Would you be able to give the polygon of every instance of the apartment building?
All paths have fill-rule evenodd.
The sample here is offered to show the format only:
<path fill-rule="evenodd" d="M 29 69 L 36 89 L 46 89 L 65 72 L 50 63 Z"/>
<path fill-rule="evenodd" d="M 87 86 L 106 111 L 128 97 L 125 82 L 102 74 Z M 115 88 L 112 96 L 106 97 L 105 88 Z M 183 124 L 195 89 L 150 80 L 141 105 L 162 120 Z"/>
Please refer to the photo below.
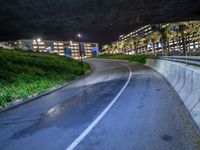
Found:
<path fill-rule="evenodd" d="M 161 26 L 163 27 L 167 25 L 165 24 L 156 24 L 152 25 L 146 25 L 141 27 L 134 31 L 124 35 L 120 35 L 119 37 L 119 41 L 125 41 L 131 38 L 138 37 L 143 37 L 147 36 L 150 32 L 156 28 L 157 28 Z M 168 41 L 167 46 L 168 44 L 169 49 L 172 53 L 176 53 L 178 54 L 182 52 L 183 50 L 183 46 L 182 39 L 180 38 L 177 40 L 172 40 Z M 192 40 L 192 38 L 196 35 L 189 35 L 187 38 L 187 47 L 190 51 L 196 53 L 194 52 L 199 52 L 200 54 L 200 43 L 197 41 Z M 161 54 L 162 52 L 162 46 L 161 42 L 157 42 L 155 45 L 156 52 L 157 54 Z M 145 46 L 141 46 L 136 49 L 138 49 L 138 53 L 145 53 Z M 152 53 L 153 49 L 152 43 L 149 43 L 147 46 L 148 52 L 151 53 Z"/>
<path fill-rule="evenodd" d="M 87 42 L 61 41 L 54 41 L 37 39 L 37 40 L 22 39 L 22 40 L 3 42 L 2 42 L 3 44 L 14 48 L 18 48 L 28 50 L 32 50 L 42 52 L 56 53 L 62 56 L 66 56 L 71 57 L 77 59 L 79 59 L 81 56 L 85 58 L 93 55 L 94 49 L 98 49 L 99 47 L 98 43 Z"/>
<path fill-rule="evenodd" d="M 147 25 L 145 26 L 144 26 L 140 28 L 139 28 L 136 30 L 125 35 L 120 35 L 119 37 L 119 41 L 124 41 L 130 39 L 128 38 L 133 38 L 138 36 L 142 37 L 140 36 L 145 36 L 149 34 L 149 33 L 153 30 L 151 29 L 155 27 L 152 25 Z"/>

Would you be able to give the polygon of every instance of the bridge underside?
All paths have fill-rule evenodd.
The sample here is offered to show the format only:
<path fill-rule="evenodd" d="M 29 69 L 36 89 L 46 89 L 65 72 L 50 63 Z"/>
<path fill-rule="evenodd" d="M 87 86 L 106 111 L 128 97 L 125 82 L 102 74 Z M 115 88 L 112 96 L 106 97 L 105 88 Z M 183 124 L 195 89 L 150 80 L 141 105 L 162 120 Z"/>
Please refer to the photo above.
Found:
<path fill-rule="evenodd" d="M 0 8 L 0 40 L 8 40 L 22 38 L 32 38 L 39 35 L 50 38 L 68 38 L 78 31 L 96 36 L 98 35 L 96 41 L 102 40 L 103 35 L 109 39 L 120 34 L 134 29 L 143 24 L 188 20 L 193 20 L 200 19 L 200 9 L 199 11 L 200 1 L 194 0 L 122 0 L 41 0 L 43 1 L 35 0 L 0 0 L 1 7 Z"/>

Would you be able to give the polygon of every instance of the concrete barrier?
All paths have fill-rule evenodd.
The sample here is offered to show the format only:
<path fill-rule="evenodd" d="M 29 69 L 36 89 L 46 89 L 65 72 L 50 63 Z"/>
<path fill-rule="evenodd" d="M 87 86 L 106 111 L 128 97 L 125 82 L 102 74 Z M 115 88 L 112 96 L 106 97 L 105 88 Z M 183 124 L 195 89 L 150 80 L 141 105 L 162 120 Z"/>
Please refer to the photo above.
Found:
<path fill-rule="evenodd" d="M 180 63 L 169 61 L 157 59 L 147 59 L 147 61 L 146 65 L 150 67 L 158 72 L 164 76 L 174 88 L 180 97 L 187 109 L 193 119 L 197 125 L 200 130 L 200 67 L 197 67 Z"/>

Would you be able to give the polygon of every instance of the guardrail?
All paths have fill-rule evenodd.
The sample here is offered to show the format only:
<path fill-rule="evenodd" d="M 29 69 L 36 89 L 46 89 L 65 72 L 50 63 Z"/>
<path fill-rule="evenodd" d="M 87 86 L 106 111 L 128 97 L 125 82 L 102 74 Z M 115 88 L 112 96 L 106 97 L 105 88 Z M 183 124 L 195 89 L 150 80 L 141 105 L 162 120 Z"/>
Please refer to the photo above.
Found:
<path fill-rule="evenodd" d="M 161 59 L 171 61 L 184 63 L 190 65 L 196 65 L 200 66 L 200 56 L 160 56 L 162 57 L 158 57 Z"/>

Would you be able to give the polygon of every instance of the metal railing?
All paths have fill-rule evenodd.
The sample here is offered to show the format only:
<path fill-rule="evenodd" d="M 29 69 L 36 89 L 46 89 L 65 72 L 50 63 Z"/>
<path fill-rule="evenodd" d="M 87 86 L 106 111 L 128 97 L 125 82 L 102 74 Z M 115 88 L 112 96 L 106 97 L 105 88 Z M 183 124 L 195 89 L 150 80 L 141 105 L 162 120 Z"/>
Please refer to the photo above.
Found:
<path fill-rule="evenodd" d="M 158 57 L 161 59 L 171 61 L 183 63 L 190 65 L 196 65 L 200 66 L 200 56 L 160 56 L 162 57 Z"/>

